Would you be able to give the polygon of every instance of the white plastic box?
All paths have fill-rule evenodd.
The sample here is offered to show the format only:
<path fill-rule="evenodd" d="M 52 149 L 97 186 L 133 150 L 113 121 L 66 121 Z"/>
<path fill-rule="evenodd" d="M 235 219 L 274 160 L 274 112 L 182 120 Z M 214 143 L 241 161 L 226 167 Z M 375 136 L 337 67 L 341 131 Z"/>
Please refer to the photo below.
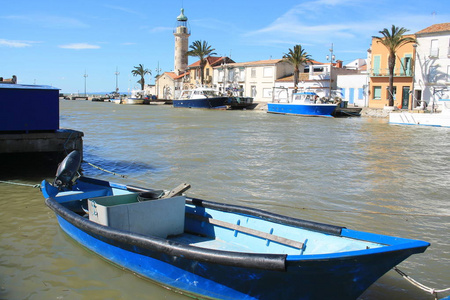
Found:
<path fill-rule="evenodd" d="M 178 235 L 184 233 L 185 211 L 185 196 L 179 196 L 165 199 L 147 200 L 139 203 L 137 199 L 138 193 L 134 194 L 129 194 L 112 196 L 100 197 L 88 200 L 89 216 L 89 220 L 112 228 L 119 229 L 145 235 L 149 235 L 164 238 L 173 235 Z"/>

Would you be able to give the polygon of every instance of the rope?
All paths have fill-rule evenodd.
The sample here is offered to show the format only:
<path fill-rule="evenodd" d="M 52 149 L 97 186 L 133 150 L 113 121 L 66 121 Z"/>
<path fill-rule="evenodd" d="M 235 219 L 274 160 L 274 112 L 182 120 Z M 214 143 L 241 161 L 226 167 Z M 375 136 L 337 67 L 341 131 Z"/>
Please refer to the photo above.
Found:
<path fill-rule="evenodd" d="M 0 183 L 9 184 L 13 185 L 26 186 L 36 188 L 40 188 L 40 184 L 33 184 L 35 185 L 29 184 L 19 183 L 8 181 L 1 181 L 0 179 Z"/>
<path fill-rule="evenodd" d="M 400 270 L 396 267 L 393 268 L 393 269 L 402 276 L 402 277 L 415 286 L 429 293 L 434 295 L 436 300 L 438 299 L 438 295 L 436 294 L 448 291 L 450 291 L 450 288 L 448 288 L 437 290 L 433 288 L 428 287 L 420 283 L 412 278 L 402 271 Z"/>
<path fill-rule="evenodd" d="M 84 163 L 86 163 L 91 166 L 102 171 L 109 173 L 113 175 L 122 177 L 123 178 L 128 178 L 128 176 L 126 175 L 124 175 L 110 171 L 109 171 L 105 169 L 88 162 L 83 160 Z M 148 182 L 133 178 L 131 178 L 131 180 L 144 184 L 148 184 Z"/>
<path fill-rule="evenodd" d="M 110 171 L 107 170 L 93 164 L 83 160 L 83 162 L 84 162 L 93 167 L 100 170 L 114 175 L 119 176 L 123 178 L 128 178 L 128 176 L 120 174 Z"/>

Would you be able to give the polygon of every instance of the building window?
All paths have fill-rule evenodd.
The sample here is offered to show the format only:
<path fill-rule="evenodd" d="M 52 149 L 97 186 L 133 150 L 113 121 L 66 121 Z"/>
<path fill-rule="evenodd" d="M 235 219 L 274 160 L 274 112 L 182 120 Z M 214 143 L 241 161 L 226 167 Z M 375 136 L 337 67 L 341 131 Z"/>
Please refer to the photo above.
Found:
<path fill-rule="evenodd" d="M 438 41 L 437 39 L 433 39 L 432 41 L 431 39 L 430 56 L 431 57 L 436 57 L 436 59 L 439 55 Z"/>
<path fill-rule="evenodd" d="M 436 82 L 437 72 L 437 66 L 430 66 L 429 69 L 428 80 L 430 83 L 434 83 Z"/>
<path fill-rule="evenodd" d="M 251 71 L 251 78 L 256 78 L 256 68 L 252 68 Z"/>
<path fill-rule="evenodd" d="M 380 55 L 376 55 L 374 56 L 373 65 L 373 75 L 375 76 L 379 76 L 380 74 L 381 61 L 381 57 Z"/>
<path fill-rule="evenodd" d="M 235 70 L 233 69 L 229 69 L 228 76 L 228 80 L 229 82 L 233 82 L 234 80 L 235 74 Z"/>
<path fill-rule="evenodd" d="M 412 75 L 411 70 L 411 54 L 406 54 L 404 58 L 401 59 L 401 66 L 400 75 L 406 76 L 410 76 Z"/>
<path fill-rule="evenodd" d="M 374 86 L 373 91 L 373 99 L 376 100 L 381 100 L 381 90 L 382 90 L 381 86 Z"/>
<path fill-rule="evenodd" d="M 243 68 L 239 70 L 239 79 L 237 80 L 241 81 L 245 81 L 245 68 L 244 70 Z"/>
<path fill-rule="evenodd" d="M 256 88 L 256 86 L 251 86 L 251 97 L 256 97 L 257 93 Z"/>
<path fill-rule="evenodd" d="M 273 68 L 271 67 L 264 67 L 263 70 L 263 77 L 272 77 L 273 75 Z"/>
<path fill-rule="evenodd" d="M 358 100 L 363 100 L 364 98 L 364 89 L 362 88 L 358 88 Z"/>

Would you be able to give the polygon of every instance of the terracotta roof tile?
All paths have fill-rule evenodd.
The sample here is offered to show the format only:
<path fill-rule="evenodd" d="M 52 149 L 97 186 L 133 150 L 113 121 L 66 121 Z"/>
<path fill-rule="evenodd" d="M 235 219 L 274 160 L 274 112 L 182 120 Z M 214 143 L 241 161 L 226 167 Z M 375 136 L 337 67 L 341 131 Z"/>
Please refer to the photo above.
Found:
<path fill-rule="evenodd" d="M 234 63 L 234 61 L 227 57 L 221 57 L 210 56 L 206 57 L 206 59 L 208 62 L 210 66 L 215 66 L 221 64 L 225 59 L 228 63 L 230 62 Z M 200 60 L 199 60 L 188 66 L 189 68 L 193 68 L 201 66 L 200 65 Z"/>
<path fill-rule="evenodd" d="M 189 75 L 189 72 L 183 73 L 179 75 L 178 75 L 174 72 L 164 72 L 164 74 L 165 74 L 174 80 L 181 78 L 187 75 L 188 73 Z"/>
<path fill-rule="evenodd" d="M 416 34 L 421 35 L 419 34 L 433 33 L 450 31 L 450 23 L 441 23 L 439 24 L 435 24 L 428 27 L 424 29 L 417 32 Z"/>

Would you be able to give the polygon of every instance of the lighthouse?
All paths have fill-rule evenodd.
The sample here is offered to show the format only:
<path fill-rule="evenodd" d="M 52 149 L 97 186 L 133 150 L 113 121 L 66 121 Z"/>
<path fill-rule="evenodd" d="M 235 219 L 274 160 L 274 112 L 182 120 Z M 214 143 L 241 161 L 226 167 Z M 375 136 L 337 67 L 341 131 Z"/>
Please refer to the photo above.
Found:
<path fill-rule="evenodd" d="M 188 18 L 184 14 L 184 10 L 182 7 L 180 15 L 177 18 L 177 26 L 174 32 L 175 40 L 174 63 L 174 71 L 178 76 L 185 71 L 188 65 L 188 56 L 187 56 L 189 41 L 190 32 L 188 28 L 187 23 Z"/>

